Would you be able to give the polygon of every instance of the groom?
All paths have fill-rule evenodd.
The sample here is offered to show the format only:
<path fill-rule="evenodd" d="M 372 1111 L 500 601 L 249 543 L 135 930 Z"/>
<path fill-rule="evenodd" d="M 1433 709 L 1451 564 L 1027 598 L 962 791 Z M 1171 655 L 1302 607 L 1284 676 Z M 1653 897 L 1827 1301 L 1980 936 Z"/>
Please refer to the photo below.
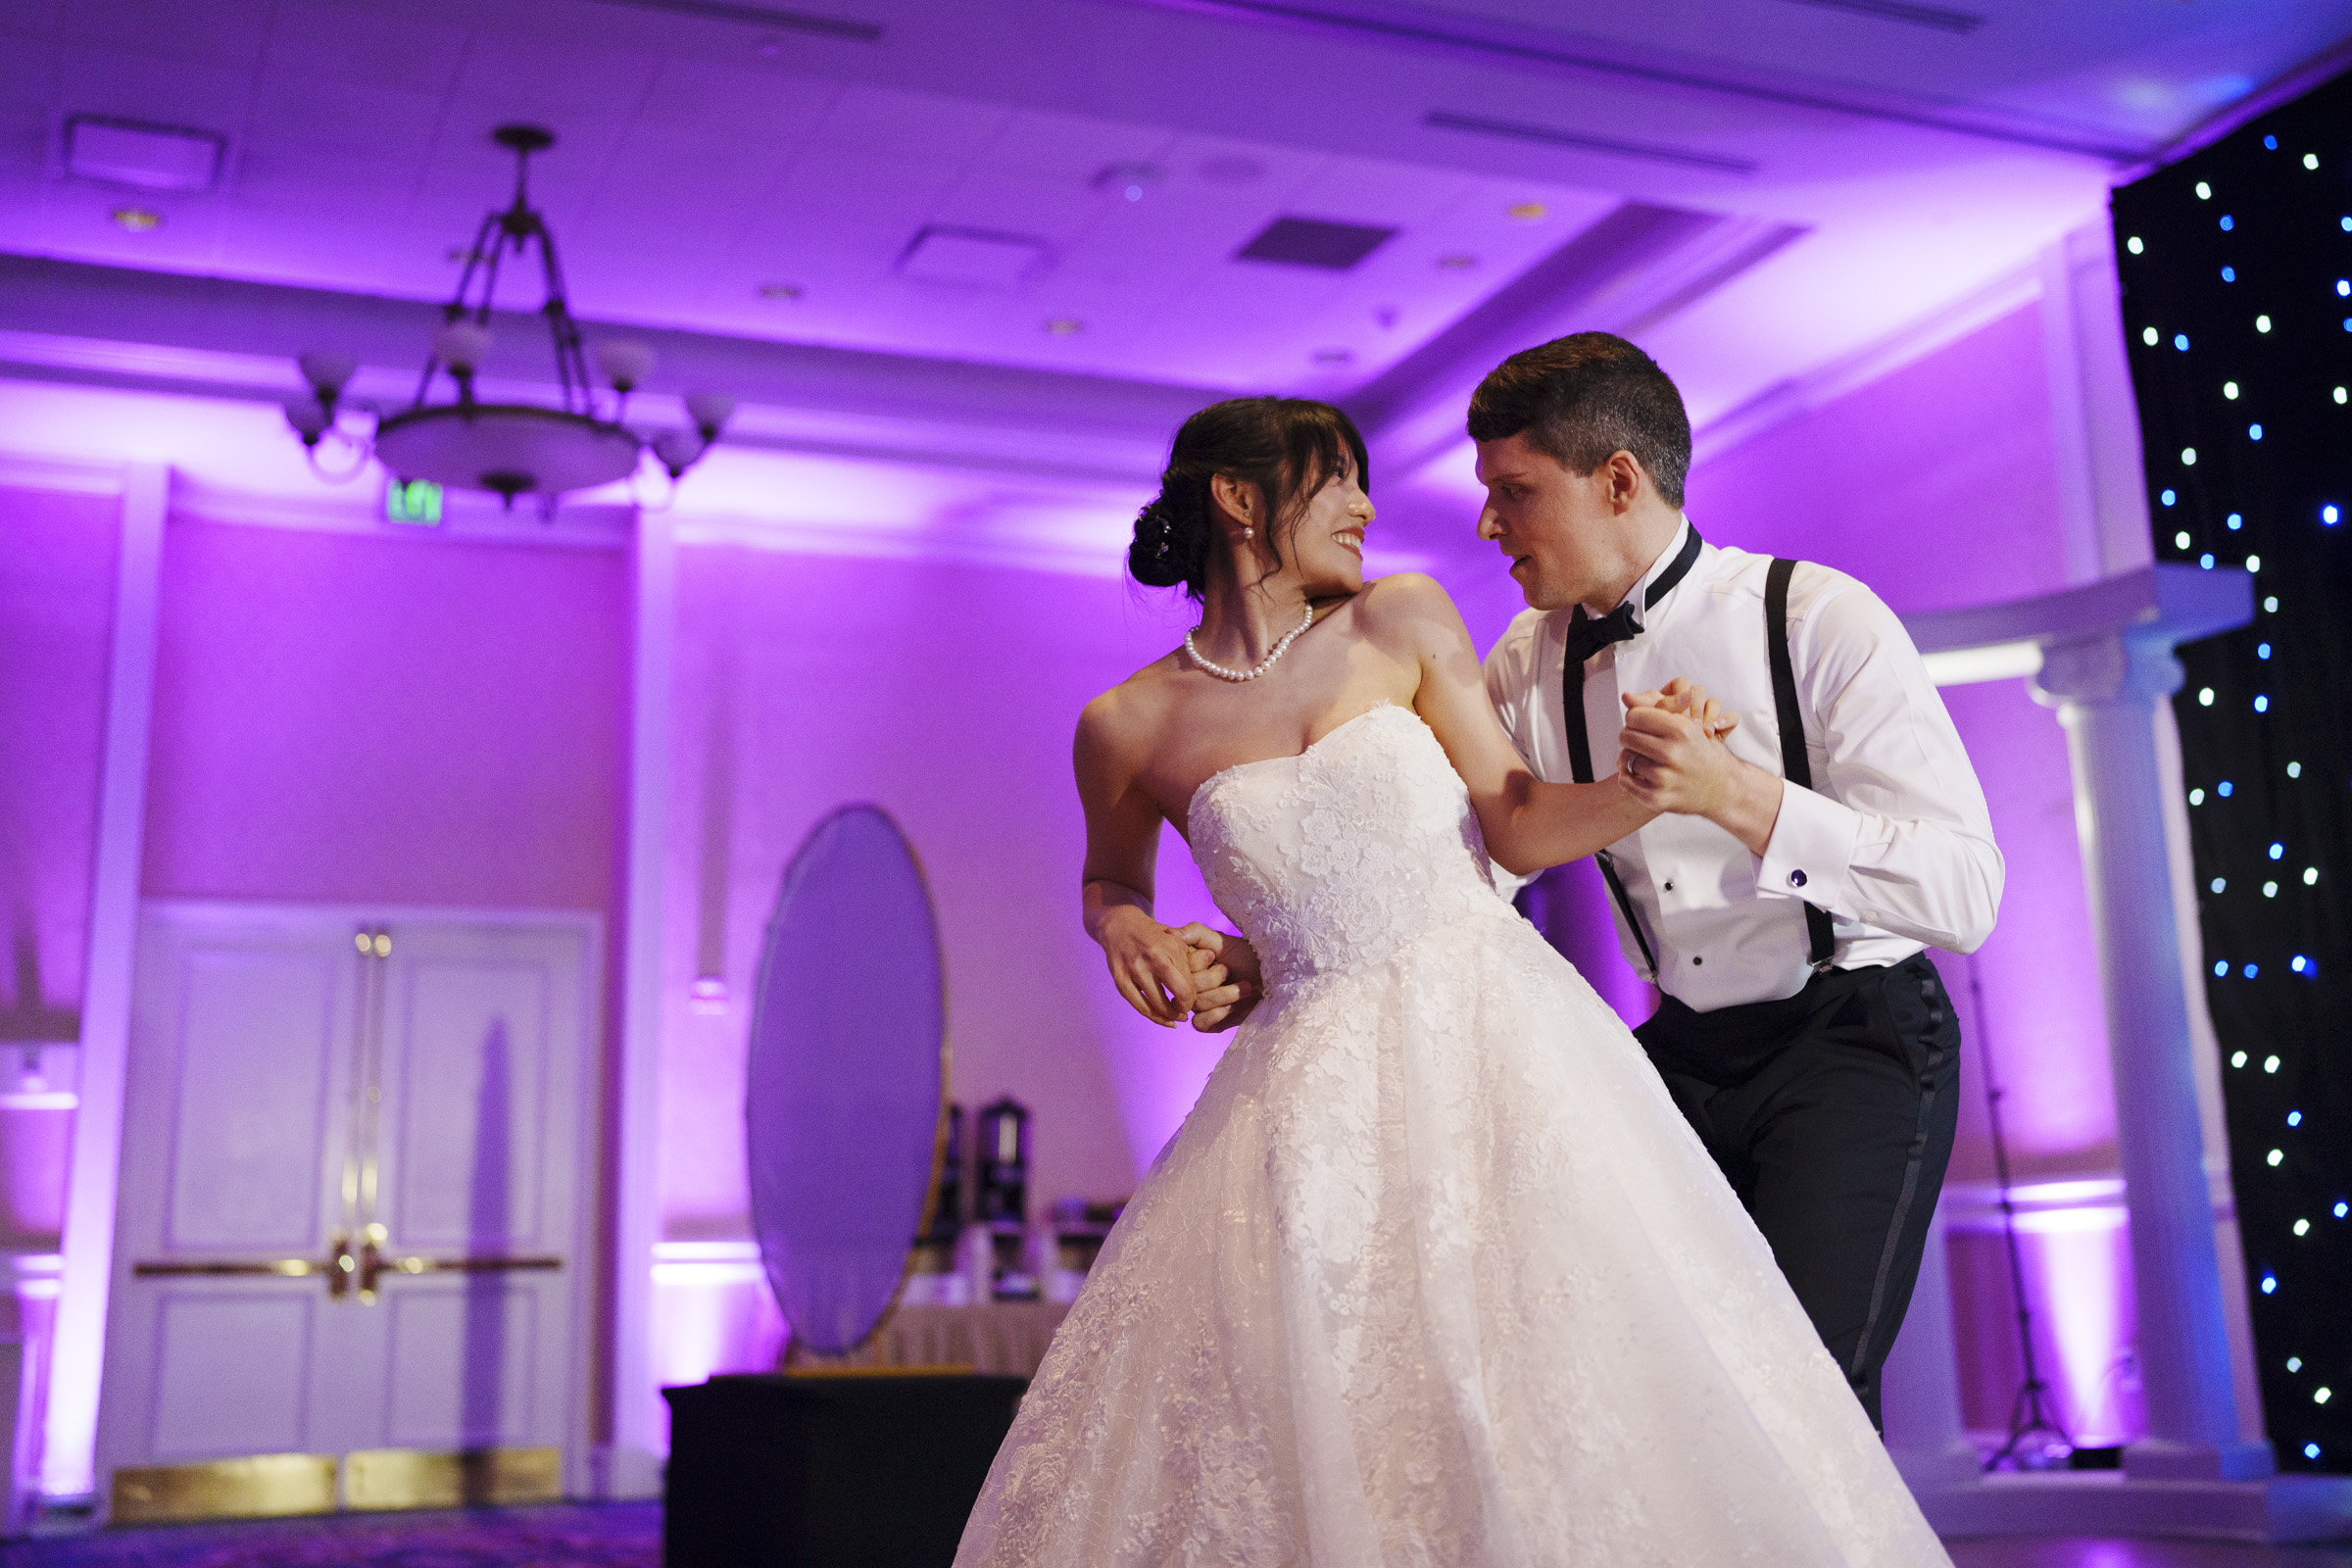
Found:
<path fill-rule="evenodd" d="M 1609 334 L 1587 331 L 1513 355 L 1479 385 L 1467 418 L 1487 495 L 1478 536 L 1498 545 L 1528 603 L 1485 661 L 1487 688 L 1517 748 L 1540 778 L 1581 781 L 1610 775 L 1664 814 L 1600 855 L 1625 955 L 1663 994 L 1657 1012 L 1636 1032 L 1686 1116 L 1733 1185 L 1875 1425 L 1880 1424 L 1880 1372 L 1908 1304 L 1954 1135 L 1959 1033 L 1926 946 L 1972 952 L 1991 930 L 2004 876 L 1982 791 L 1951 721 L 1900 621 L 1871 591 L 1843 573 L 1705 543 L 1681 511 L 1691 434 L 1678 389 L 1639 347 Z M 1679 710 L 1691 681 L 1740 716 L 1727 740 L 1711 741 Z"/>

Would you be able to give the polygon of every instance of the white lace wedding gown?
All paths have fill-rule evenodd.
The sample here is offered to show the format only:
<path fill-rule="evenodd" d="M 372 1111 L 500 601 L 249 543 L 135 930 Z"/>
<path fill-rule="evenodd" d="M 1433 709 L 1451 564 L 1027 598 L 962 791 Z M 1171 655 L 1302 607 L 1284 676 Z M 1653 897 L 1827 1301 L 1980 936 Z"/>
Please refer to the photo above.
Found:
<path fill-rule="evenodd" d="M 1461 779 L 1417 715 L 1386 706 L 1340 726 L 1300 756 L 1241 764 L 1203 782 L 1190 808 L 1195 852 L 1213 896 L 1262 955 L 1267 994 L 1234 1036 L 1194 1109 L 1136 1193 L 1038 1373 L 966 1528 L 956 1563 L 1025 1568 L 1556 1565 L 1929 1565 L 1948 1562 L 1750 1222 L 1621 1021 L 1489 884 L 1482 839 Z"/>

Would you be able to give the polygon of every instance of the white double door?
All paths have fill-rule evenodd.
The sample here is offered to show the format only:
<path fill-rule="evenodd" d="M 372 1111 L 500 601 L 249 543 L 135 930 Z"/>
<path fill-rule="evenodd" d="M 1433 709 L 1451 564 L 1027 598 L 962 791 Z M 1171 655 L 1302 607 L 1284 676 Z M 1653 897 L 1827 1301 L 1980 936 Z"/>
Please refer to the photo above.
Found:
<path fill-rule="evenodd" d="M 413 917 L 324 908 L 152 905 L 142 914 L 99 1443 L 102 1488 L 115 1471 L 271 1454 L 346 1457 L 361 1450 L 559 1449 L 573 1491 L 583 1477 L 594 1227 L 598 927 L 589 916 Z"/>

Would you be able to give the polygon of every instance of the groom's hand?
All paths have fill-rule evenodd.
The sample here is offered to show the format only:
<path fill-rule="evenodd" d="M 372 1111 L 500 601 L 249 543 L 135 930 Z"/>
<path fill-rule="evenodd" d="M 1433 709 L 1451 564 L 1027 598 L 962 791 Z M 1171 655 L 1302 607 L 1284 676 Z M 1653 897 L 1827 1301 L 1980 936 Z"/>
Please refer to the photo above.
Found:
<path fill-rule="evenodd" d="M 1736 758 L 1709 729 L 1704 695 L 1659 701 L 1659 692 L 1627 695 L 1626 724 L 1620 734 L 1619 783 L 1642 804 L 1657 811 L 1700 816 L 1719 824 L 1755 854 L 1764 855 L 1779 810 L 1783 781 Z"/>
<path fill-rule="evenodd" d="M 1191 958 L 1196 989 L 1192 1026 L 1200 1032 L 1218 1032 L 1237 1026 L 1251 1011 L 1262 991 L 1259 960 L 1252 947 L 1244 939 L 1194 922 L 1178 931 L 1191 945 Z"/>

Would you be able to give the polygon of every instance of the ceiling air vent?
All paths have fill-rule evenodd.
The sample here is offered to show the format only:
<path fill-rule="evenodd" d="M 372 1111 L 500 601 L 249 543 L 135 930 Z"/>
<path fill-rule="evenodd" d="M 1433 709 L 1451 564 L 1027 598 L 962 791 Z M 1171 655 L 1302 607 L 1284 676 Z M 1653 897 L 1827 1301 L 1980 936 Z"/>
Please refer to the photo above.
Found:
<path fill-rule="evenodd" d="M 1343 271 L 1350 270 L 1396 232 L 1396 228 L 1289 217 L 1278 218 L 1236 254 L 1236 260 L 1249 260 Z"/>
<path fill-rule="evenodd" d="M 69 174 L 151 190 L 201 191 L 211 188 L 217 177 L 224 145 L 222 137 L 204 131 L 89 116 L 74 116 L 65 126 L 65 162 Z"/>
<path fill-rule="evenodd" d="M 1047 262 L 1047 246 L 1033 237 L 947 225 L 929 225 L 918 231 L 900 258 L 896 268 L 902 275 L 915 280 L 972 288 L 1010 289 L 1032 277 Z"/>

